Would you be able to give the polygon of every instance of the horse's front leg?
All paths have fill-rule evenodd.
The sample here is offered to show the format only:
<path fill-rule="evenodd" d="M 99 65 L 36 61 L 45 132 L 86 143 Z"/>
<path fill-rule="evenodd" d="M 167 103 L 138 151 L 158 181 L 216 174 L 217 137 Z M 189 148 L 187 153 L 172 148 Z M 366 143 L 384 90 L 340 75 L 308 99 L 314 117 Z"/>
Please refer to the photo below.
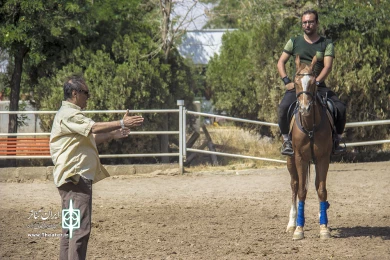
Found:
<path fill-rule="evenodd" d="M 291 179 L 290 184 L 292 192 L 292 202 L 290 211 L 289 216 L 289 221 L 286 230 L 287 233 L 291 233 L 295 231 L 296 227 L 297 213 L 297 204 L 296 200 L 298 191 L 298 175 L 295 164 L 295 160 L 293 158 L 289 157 L 287 160 L 287 167 L 289 171 Z"/>
<path fill-rule="evenodd" d="M 298 196 L 299 202 L 298 200 L 297 218 L 296 225 L 297 225 L 293 235 L 293 240 L 300 240 L 304 238 L 304 226 L 305 222 L 304 209 L 307 192 L 307 185 L 308 171 L 309 163 L 303 160 L 296 155 L 295 163 L 296 163 L 299 181 L 298 182 Z"/>
<path fill-rule="evenodd" d="M 332 237 L 328 228 L 328 224 L 327 209 L 329 208 L 329 204 L 327 200 L 327 194 L 326 183 L 328 168 L 329 168 L 330 158 L 326 157 L 318 161 L 316 169 L 316 179 L 315 183 L 318 196 L 319 200 L 319 213 L 320 235 L 320 239 L 326 239 Z"/>

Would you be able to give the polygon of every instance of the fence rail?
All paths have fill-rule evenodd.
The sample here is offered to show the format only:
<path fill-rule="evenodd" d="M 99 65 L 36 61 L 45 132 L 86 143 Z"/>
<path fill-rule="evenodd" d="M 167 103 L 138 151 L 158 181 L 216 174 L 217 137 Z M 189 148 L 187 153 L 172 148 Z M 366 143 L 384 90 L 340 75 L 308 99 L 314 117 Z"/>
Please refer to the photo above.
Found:
<path fill-rule="evenodd" d="M 271 162 L 286 163 L 286 161 L 277 159 L 266 158 L 251 156 L 210 151 L 188 148 L 186 146 L 186 114 L 191 115 L 223 119 L 240 122 L 267 126 L 278 127 L 279 124 L 232 117 L 185 110 L 183 99 L 177 101 L 178 109 L 130 110 L 128 111 L 133 114 L 154 113 L 179 113 L 179 131 L 134 131 L 130 132 L 130 135 L 160 135 L 164 134 L 173 135 L 179 135 L 179 153 L 160 153 L 138 154 L 103 154 L 98 156 L 101 158 L 115 158 L 138 157 L 179 157 L 179 162 L 180 172 L 184 173 L 184 162 L 186 161 L 187 151 L 190 152 L 216 155 L 248 159 L 262 160 Z M 359 127 L 390 124 L 390 120 L 378 120 L 376 121 L 357 122 L 347 123 L 345 127 Z M 0 114 L 54 114 L 58 111 L 0 111 Z M 40 156 L 42 155 L 30 156 L 7 155 L 5 156 L 0 156 L 0 159 L 50 159 L 50 156 Z M 347 147 L 371 145 L 390 143 L 390 140 L 378 140 L 374 141 L 347 143 Z M 96 111 L 92 110 L 88 110 L 83 113 L 92 114 L 123 114 L 128 110 L 102 110 Z M 51 133 L 0 133 L 0 138 L 3 136 L 49 136 Z"/>
<path fill-rule="evenodd" d="M 173 135 L 181 133 L 178 131 L 131 131 L 129 135 L 153 135 L 164 134 Z M 0 133 L 0 136 L 50 136 L 50 133 L 46 132 L 44 133 Z"/>
<path fill-rule="evenodd" d="M 187 148 L 187 151 L 192 152 L 196 152 L 206 154 L 211 154 L 223 156 L 233 157 L 237 158 L 250 159 L 260 160 L 274 162 L 282 163 L 286 163 L 286 161 L 282 160 L 265 158 L 259 157 L 249 156 L 234 154 L 227 153 L 217 152 L 202 150 L 197 149 Z"/>
<path fill-rule="evenodd" d="M 250 120 L 238 118 L 226 116 L 212 114 L 206 113 L 197 112 L 189 111 L 186 113 L 190 114 L 202 116 L 212 117 L 216 118 L 225 119 L 233 121 L 248 123 L 263 125 L 270 126 L 278 127 L 278 124 L 274 123 L 263 122 L 261 121 Z"/>
<path fill-rule="evenodd" d="M 155 109 L 153 110 L 128 110 L 130 114 L 131 113 L 175 113 L 179 112 L 179 109 Z M 0 111 L 0 114 L 55 114 L 58 112 L 56 111 Z M 84 113 L 89 114 L 93 113 L 94 114 L 115 114 L 122 113 L 122 114 L 127 112 L 127 110 L 85 110 Z"/>

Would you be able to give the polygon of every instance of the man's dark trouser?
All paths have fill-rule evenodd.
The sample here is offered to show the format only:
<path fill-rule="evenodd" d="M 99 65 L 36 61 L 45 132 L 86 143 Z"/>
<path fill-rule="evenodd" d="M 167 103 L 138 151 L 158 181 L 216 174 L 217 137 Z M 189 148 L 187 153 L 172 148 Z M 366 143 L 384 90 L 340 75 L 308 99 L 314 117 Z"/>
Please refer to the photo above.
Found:
<path fill-rule="evenodd" d="M 289 134 L 289 126 L 288 111 L 290 106 L 296 99 L 296 89 L 286 91 L 284 96 L 279 105 L 278 110 L 278 123 L 280 128 L 281 134 Z M 338 118 L 335 124 L 337 134 L 342 134 L 345 128 L 346 118 L 346 105 L 342 102 L 339 99 L 335 93 L 327 88 L 323 87 L 318 87 L 318 91 L 321 96 L 325 96 L 327 93 L 327 97 L 331 99 L 334 103 L 337 108 L 338 112 Z"/>
<path fill-rule="evenodd" d="M 81 177 L 77 185 L 76 185 L 71 182 L 64 184 L 58 188 L 62 201 L 62 209 L 68 209 L 69 207 L 70 199 L 72 199 L 73 209 L 80 209 L 80 228 L 73 230 L 72 238 L 69 238 L 69 229 L 62 229 L 62 236 L 60 242 L 60 260 L 77 260 L 86 259 L 87 246 L 90 235 L 91 229 L 92 198 L 92 181 Z"/>

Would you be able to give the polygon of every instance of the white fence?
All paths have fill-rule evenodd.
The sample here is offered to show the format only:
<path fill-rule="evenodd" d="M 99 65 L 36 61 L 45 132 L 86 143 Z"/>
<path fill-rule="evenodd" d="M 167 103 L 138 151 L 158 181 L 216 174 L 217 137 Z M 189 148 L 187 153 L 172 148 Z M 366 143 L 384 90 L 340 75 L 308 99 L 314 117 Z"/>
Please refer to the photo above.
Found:
<path fill-rule="evenodd" d="M 179 153 L 159 153 L 137 154 L 104 154 L 100 155 L 100 158 L 113 158 L 136 157 L 164 157 L 168 156 L 172 157 L 179 156 L 179 162 L 180 172 L 184 173 L 184 168 L 183 164 L 186 160 L 187 152 L 192 152 L 239 158 L 261 160 L 282 163 L 286 163 L 286 161 L 277 159 L 256 157 L 237 154 L 233 154 L 217 152 L 188 148 L 186 146 L 186 114 L 190 115 L 210 117 L 234 121 L 275 127 L 279 126 L 274 123 L 263 122 L 212 114 L 189 111 L 184 107 L 184 100 L 178 100 L 176 104 L 180 107 L 177 109 L 141 110 L 129 110 L 130 113 L 144 114 L 145 113 L 179 113 L 179 122 L 178 131 L 132 131 L 129 135 L 160 135 L 164 134 L 173 135 L 179 135 Z M 346 127 L 359 127 L 377 125 L 383 125 L 390 124 L 390 120 L 377 120 L 379 121 L 355 122 L 346 124 Z M 3 114 L 54 114 L 58 111 L 0 111 L 0 115 Z M 376 140 L 378 141 L 357 142 L 345 144 L 347 147 L 371 145 L 390 143 L 390 140 Z M 26 156 L 8 155 L 6 156 L 0 156 L 0 159 L 48 159 L 52 157 L 48 156 Z M 0 133 L 0 138 L 3 136 L 49 136 L 50 133 L 35 133 Z M 84 111 L 85 114 L 94 113 L 124 114 L 127 110 L 101 110 L 99 111 Z"/>

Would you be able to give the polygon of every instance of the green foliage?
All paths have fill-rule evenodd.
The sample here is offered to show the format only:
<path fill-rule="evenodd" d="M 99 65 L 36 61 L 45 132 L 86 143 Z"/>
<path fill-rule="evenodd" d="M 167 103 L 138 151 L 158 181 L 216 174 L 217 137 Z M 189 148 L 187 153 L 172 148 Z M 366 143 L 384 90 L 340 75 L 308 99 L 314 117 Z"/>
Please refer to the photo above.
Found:
<path fill-rule="evenodd" d="M 247 30 L 256 26 L 264 22 L 272 22 L 279 25 L 285 22 L 285 20 L 291 19 L 298 23 L 301 14 L 304 10 L 315 8 L 316 6 L 313 1 L 309 0 L 298 1 L 292 0 L 245 0 L 241 1 L 231 0 L 204 0 L 201 2 L 210 2 L 216 5 L 209 13 L 209 20 L 205 26 L 205 28 L 238 28 Z M 318 0 L 315 2 L 323 2 Z"/>
<path fill-rule="evenodd" d="M 334 1 L 324 8 L 322 21 L 325 35 L 334 39 L 336 48 L 336 58 L 333 71 L 328 80 L 330 86 L 334 86 L 336 91 L 348 105 L 348 122 L 356 122 L 389 119 L 390 103 L 390 63 L 389 59 L 390 49 L 390 22 L 388 18 L 390 14 L 390 3 L 386 1 Z M 384 139 L 389 137 L 389 131 L 387 126 L 372 126 L 347 129 L 347 137 L 352 140 L 361 140 Z M 364 146 L 357 149 L 366 149 Z"/>
<path fill-rule="evenodd" d="M 208 22 L 205 27 L 208 28 L 238 28 L 238 18 L 239 14 L 238 10 L 241 10 L 241 6 L 240 1 L 220 1 L 213 9 L 211 18 Z M 209 1 L 215 4 L 216 1 Z"/>
<path fill-rule="evenodd" d="M 349 31 L 356 31 L 363 35 L 365 39 L 370 41 L 372 43 L 383 41 L 388 37 L 390 22 L 388 18 L 390 11 L 390 5 L 388 1 L 378 0 L 380 1 L 355 1 L 350 0 L 346 1 L 333 1 L 323 8 L 320 19 L 324 30 L 324 34 L 328 37 L 334 39 L 342 38 L 343 33 Z"/>
<path fill-rule="evenodd" d="M 84 3 L 82 10 L 79 5 L 68 2 L 57 0 L 44 1 L 40 0 L 9 0 L 3 2 L 0 8 L 0 34 L 4 36 L 0 38 L 0 47 L 8 51 L 11 55 L 18 50 L 17 48 L 22 45 L 28 48 L 30 63 L 38 64 L 47 58 L 44 52 L 44 48 L 50 43 L 56 40 L 55 37 L 66 37 L 70 35 L 72 28 L 73 31 L 85 32 L 81 25 L 85 19 L 84 14 L 89 10 L 90 6 L 88 3 Z"/>
<path fill-rule="evenodd" d="M 390 77 L 388 73 L 390 66 L 390 61 L 389 57 L 390 51 L 390 45 L 382 46 L 378 49 L 371 45 L 365 43 L 365 39 L 359 32 L 351 31 L 346 33 L 337 43 L 337 61 L 334 65 L 333 71 L 328 80 L 329 86 L 336 86 L 335 90 L 343 101 L 347 103 L 348 113 L 347 122 L 356 122 L 389 119 Z M 347 133 L 349 138 L 354 140 L 363 138 L 370 141 L 374 136 L 377 138 L 386 138 L 389 133 L 388 127 L 364 127 L 349 129 Z"/>
<path fill-rule="evenodd" d="M 235 31 L 224 36 L 223 41 L 223 45 L 220 56 L 215 56 L 210 62 L 207 74 L 208 84 L 212 87 L 214 94 L 213 100 L 217 109 L 228 111 L 228 115 L 250 119 L 271 122 L 277 121 L 275 110 L 281 95 L 279 88 L 280 83 L 275 66 L 276 55 L 273 44 L 278 41 L 278 31 L 273 30 L 273 24 L 264 22 L 253 29 L 246 31 Z M 270 129 L 267 127 L 260 127 L 261 134 L 269 134 Z"/>

